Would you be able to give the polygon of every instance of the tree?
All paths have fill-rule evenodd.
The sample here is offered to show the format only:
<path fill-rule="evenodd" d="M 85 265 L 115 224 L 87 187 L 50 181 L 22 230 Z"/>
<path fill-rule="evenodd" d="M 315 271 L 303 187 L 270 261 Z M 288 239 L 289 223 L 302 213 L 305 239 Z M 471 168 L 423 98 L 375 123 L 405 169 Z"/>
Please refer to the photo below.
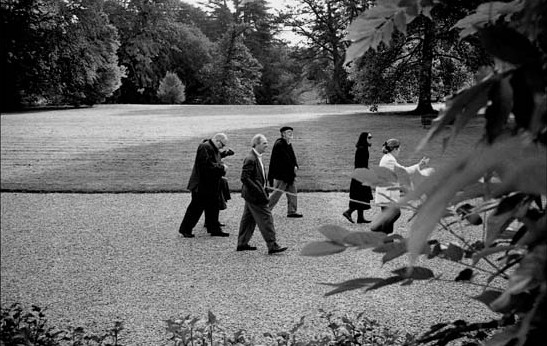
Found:
<path fill-rule="evenodd" d="M 161 102 L 168 104 L 177 104 L 185 102 L 185 87 L 181 81 L 175 73 L 171 72 L 167 72 L 165 76 L 160 83 L 158 90 L 158 97 Z"/>
<path fill-rule="evenodd" d="M 397 12 L 397 1 L 393 0 L 378 1 L 376 6 L 366 11 L 352 24 L 353 30 L 361 30 L 367 32 L 366 37 L 372 43 L 371 47 L 377 48 L 382 35 L 388 42 L 396 27 L 400 32 L 393 36 L 394 42 L 383 53 L 381 60 L 387 57 L 390 64 L 384 63 L 383 76 L 393 80 L 392 85 L 398 80 L 413 81 L 418 90 L 417 100 L 419 106 L 411 113 L 418 114 L 429 114 L 436 113 L 432 106 L 432 98 L 442 98 L 463 87 L 471 74 L 475 72 L 479 66 L 492 63 L 475 38 L 458 39 L 456 31 L 452 30 L 454 24 L 469 13 L 481 1 L 441 1 L 432 7 L 430 1 L 423 1 L 413 6 L 406 6 L 407 12 Z M 367 64 L 357 60 L 354 67 L 354 77 L 360 78 L 358 71 L 360 65 Z M 407 26 L 403 21 L 405 15 L 414 18 Z M 382 27 L 384 15 L 390 18 Z M 357 59 L 354 55 L 348 61 Z M 353 55 L 356 44 L 351 50 Z M 458 71 L 455 79 L 454 71 Z"/>
<path fill-rule="evenodd" d="M 425 179 L 399 172 L 394 176 L 381 169 L 358 169 L 352 177 L 370 186 L 381 185 L 406 190 L 405 197 L 395 203 L 373 222 L 372 227 L 384 223 L 399 207 L 414 211 L 408 237 L 369 232 L 350 232 L 338 227 L 326 226 L 319 229 L 329 240 L 308 244 L 302 251 L 303 255 L 319 256 L 341 252 L 351 247 L 368 248 L 383 254 L 383 263 L 406 254 L 410 257 L 409 267 L 396 269 L 389 278 L 360 278 L 341 283 L 333 293 L 362 288 L 368 291 L 399 283 L 404 287 L 416 280 L 434 279 L 437 275 L 428 268 L 415 266 L 419 256 L 445 259 L 465 267 L 453 280 L 475 282 L 475 273 L 487 273 L 486 280 L 476 283 L 485 288 L 481 295 L 473 297 L 501 316 L 491 321 L 472 323 L 466 321 L 442 322 L 434 326 L 419 339 L 417 343 L 443 345 L 461 337 L 488 338 L 485 345 L 538 345 L 545 342 L 547 335 L 547 216 L 544 203 L 547 196 L 547 106 L 546 80 L 547 70 L 547 45 L 543 39 L 547 28 L 547 3 L 540 0 L 518 0 L 507 3 L 495 2 L 481 4 L 474 13 L 457 22 L 461 37 L 476 36 L 485 48 L 498 62 L 491 71 L 474 85 L 453 95 L 418 149 L 422 148 L 434 138 L 446 133 L 444 146 L 461 132 L 470 121 L 479 117 L 484 117 L 484 133 L 477 141 L 475 152 L 464 154 Z M 400 29 L 416 17 L 407 7 L 418 7 L 418 1 L 406 1 L 392 9 L 399 18 L 394 24 Z M 459 225 L 463 231 L 482 222 L 485 217 L 482 240 L 469 243 L 465 233 L 453 231 L 452 226 Z M 366 51 L 373 44 L 389 41 L 386 37 L 367 36 L 355 50 Z M 452 233 L 456 242 L 446 243 L 430 238 L 435 231 Z M 375 23 L 381 28 L 391 16 Z M 349 32 L 356 39 L 364 32 Z"/>
<path fill-rule="evenodd" d="M 243 38 L 241 35 L 241 27 L 233 26 L 224 36 L 221 40 L 212 63 L 205 66 L 203 70 L 204 78 L 204 83 L 208 88 L 208 97 L 207 102 L 217 104 L 252 104 L 256 103 L 254 92 L 254 88 L 258 85 L 261 77 L 260 71 L 262 67 L 258 61 L 253 57 L 243 42 Z"/>
<path fill-rule="evenodd" d="M 186 86 L 188 99 L 199 98 L 199 93 L 202 86 L 198 75 L 201 68 L 210 61 L 210 54 L 213 47 L 211 43 L 199 28 L 178 22 L 177 18 L 184 16 L 188 9 L 177 1 L 171 0 L 163 0 L 151 2 L 138 0 L 132 0 L 123 3 L 111 0 L 107 2 L 106 9 L 112 22 L 120 31 L 121 45 L 119 52 L 121 64 L 127 67 L 128 74 L 117 96 L 117 100 L 123 102 L 139 102 L 146 103 L 157 102 L 157 87 L 167 71 L 172 71 L 179 75 Z"/>
<path fill-rule="evenodd" d="M 66 2 L 55 0 L 32 0 L 28 1 L 3 2 L 0 6 L 2 21 L 2 41 L 1 45 L 3 108 L 14 108 L 39 101 L 46 104 L 92 104 L 100 102 L 118 88 L 125 71 L 118 64 L 116 53 L 119 45 L 116 29 L 110 23 L 102 10 L 101 1 L 85 0 L 74 2 Z"/>
<path fill-rule="evenodd" d="M 121 86 L 121 80 L 125 75 L 125 70 L 118 65 L 117 51 L 119 46 L 117 30 L 109 22 L 107 17 L 102 8 L 102 1 L 96 0 L 83 0 L 80 2 L 62 3 L 60 15 L 66 18 L 70 18 L 67 25 L 59 29 L 55 38 L 57 43 L 54 53 L 57 57 L 57 70 L 60 88 L 59 92 L 61 96 L 57 103 L 67 103 L 76 105 L 83 104 L 91 105 L 102 102 Z"/>
<path fill-rule="evenodd" d="M 344 38 L 346 30 L 352 20 L 361 12 L 370 6 L 370 1 L 346 0 L 342 1 L 326 0 L 302 0 L 300 5 L 290 9 L 291 13 L 288 25 L 292 26 L 294 32 L 307 38 L 310 48 L 302 58 L 313 63 L 317 67 L 310 70 L 315 71 L 321 70 L 326 71 L 319 84 L 323 85 L 328 103 L 348 103 L 352 102 L 350 91 L 351 87 L 344 64 L 347 45 Z"/>

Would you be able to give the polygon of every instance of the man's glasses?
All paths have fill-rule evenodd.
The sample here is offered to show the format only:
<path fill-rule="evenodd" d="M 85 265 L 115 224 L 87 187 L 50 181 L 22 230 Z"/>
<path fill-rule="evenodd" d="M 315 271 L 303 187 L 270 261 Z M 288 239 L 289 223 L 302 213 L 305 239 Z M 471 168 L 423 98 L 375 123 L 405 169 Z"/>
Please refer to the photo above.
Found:
<path fill-rule="evenodd" d="M 372 139 L 373 137 L 369 135 L 368 138 L 368 139 Z"/>
<path fill-rule="evenodd" d="M 219 144 L 220 142 L 221 147 L 219 148 L 224 148 L 226 145 L 222 140 L 218 140 Z"/>

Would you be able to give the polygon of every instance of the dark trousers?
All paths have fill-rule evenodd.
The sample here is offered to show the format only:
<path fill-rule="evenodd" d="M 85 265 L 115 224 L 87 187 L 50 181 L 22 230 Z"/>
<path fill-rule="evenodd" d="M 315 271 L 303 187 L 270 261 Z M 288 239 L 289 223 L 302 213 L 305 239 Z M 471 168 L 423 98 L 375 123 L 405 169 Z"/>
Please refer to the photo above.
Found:
<path fill-rule="evenodd" d="M 238 240 L 238 246 L 243 246 L 248 244 L 253 235 L 255 228 L 257 225 L 266 243 L 269 250 L 275 247 L 276 239 L 275 230 L 271 211 L 267 204 L 254 204 L 247 202 L 245 204 L 243 214 L 241 219 Z"/>
<path fill-rule="evenodd" d="M 199 220 L 204 211 L 205 213 L 205 224 L 210 225 L 217 225 L 216 228 L 208 228 L 209 233 L 214 233 L 220 231 L 219 225 L 219 206 L 218 195 L 212 194 L 202 194 L 192 191 L 191 203 L 189 204 L 179 229 L 179 233 L 191 234 L 193 229 Z"/>
<path fill-rule="evenodd" d="M 394 223 L 397 221 L 401 214 L 400 208 L 396 208 L 393 212 L 389 219 L 385 220 L 383 223 L 372 229 L 371 230 L 375 232 L 382 232 L 386 234 L 390 234 L 393 233 L 394 229 Z M 384 212 L 389 207 L 381 207 L 381 211 Z"/>

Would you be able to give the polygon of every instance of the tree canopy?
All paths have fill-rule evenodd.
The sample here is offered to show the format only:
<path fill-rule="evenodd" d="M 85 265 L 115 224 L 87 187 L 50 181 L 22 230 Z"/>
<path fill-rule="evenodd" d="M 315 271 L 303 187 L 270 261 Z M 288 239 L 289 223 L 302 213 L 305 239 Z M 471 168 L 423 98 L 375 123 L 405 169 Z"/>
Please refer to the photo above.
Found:
<path fill-rule="evenodd" d="M 460 40 L 454 24 L 481 1 L 422 1 L 417 5 L 398 7 L 399 0 L 368 1 L 364 0 L 303 0 L 283 10 L 271 9 L 267 0 L 208 0 L 204 9 L 176 0 L 13 0 L 0 5 L 2 37 L 2 73 L 3 109 L 32 105 L 116 103 L 158 103 L 158 87 L 167 72 L 174 72 L 185 86 L 186 103 L 221 102 L 272 104 L 296 103 L 303 86 L 310 87 L 324 97 L 314 102 L 341 103 L 418 102 L 417 113 L 432 112 L 431 103 L 470 83 L 479 66 L 493 63 L 473 35 Z M 279 37 L 282 24 L 293 29 L 294 33 L 306 39 L 306 45 L 295 46 Z M 353 32 L 365 33 L 362 38 L 350 45 Z M 212 75 L 223 76 L 222 86 L 214 85 Z M 365 53 L 364 45 L 377 50 Z M 247 63 L 233 63 L 236 56 Z"/>

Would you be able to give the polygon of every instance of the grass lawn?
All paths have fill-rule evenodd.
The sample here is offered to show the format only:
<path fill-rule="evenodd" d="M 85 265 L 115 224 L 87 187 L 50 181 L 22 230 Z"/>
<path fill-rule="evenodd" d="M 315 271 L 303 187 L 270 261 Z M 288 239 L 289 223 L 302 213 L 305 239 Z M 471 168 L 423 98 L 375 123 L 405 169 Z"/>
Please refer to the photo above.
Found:
<path fill-rule="evenodd" d="M 381 144 L 388 138 L 399 138 L 403 145 L 401 159 L 402 164 L 413 164 L 424 154 L 430 156 L 433 167 L 471 148 L 481 133 L 481 124 L 477 119 L 447 152 L 442 153 L 439 139 L 422 153 L 415 153 L 414 148 L 427 131 L 421 125 L 420 117 L 399 114 L 403 111 L 412 109 L 414 105 L 394 106 L 381 106 L 378 113 L 370 113 L 366 107 L 358 105 L 278 106 L 159 106 L 137 105 L 103 105 L 88 109 L 63 110 L 1 114 L 1 190 L 6 191 L 146 192 L 185 192 L 199 141 L 218 132 L 225 132 L 236 155 L 225 159 L 230 168 L 227 176 L 232 190 L 240 190 L 239 177 L 242 161 L 249 149 L 249 141 L 255 133 L 264 133 L 272 144 L 279 135 L 279 126 L 290 125 L 295 128 L 294 146 L 300 167 L 298 187 L 302 191 L 346 191 L 349 187 L 349 177 L 353 168 L 354 145 L 361 131 L 369 131 L 374 135 L 370 164 L 377 164 L 381 156 Z M 264 163 L 269 164 L 269 156 L 267 152 Z"/>

